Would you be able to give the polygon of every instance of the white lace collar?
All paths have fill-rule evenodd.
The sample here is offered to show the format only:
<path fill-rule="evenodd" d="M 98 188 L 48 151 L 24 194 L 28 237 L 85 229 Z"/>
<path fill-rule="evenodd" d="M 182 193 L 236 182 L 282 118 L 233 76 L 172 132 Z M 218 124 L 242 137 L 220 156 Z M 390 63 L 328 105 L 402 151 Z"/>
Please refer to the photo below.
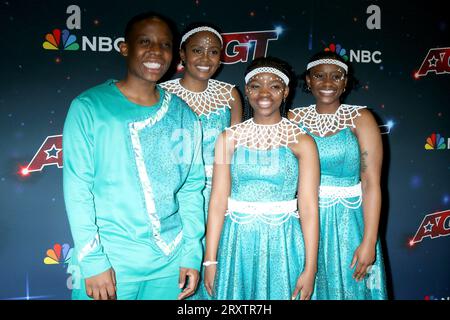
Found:
<path fill-rule="evenodd" d="M 283 118 L 278 124 L 268 125 L 256 124 L 252 118 L 242 123 L 238 124 L 226 129 L 231 133 L 231 137 L 235 142 L 235 147 L 244 146 L 253 149 L 266 150 L 283 146 L 287 146 L 290 144 L 298 142 L 297 137 L 298 134 L 305 134 L 305 131 L 285 118 Z"/>
<path fill-rule="evenodd" d="M 208 117 L 213 113 L 219 113 L 219 111 L 226 107 L 231 108 L 229 102 L 234 99 L 231 93 L 234 85 L 212 79 L 208 80 L 208 86 L 203 92 L 193 92 L 183 87 L 180 83 L 180 79 L 173 79 L 160 84 L 162 88 L 176 95 L 185 101 L 198 116 L 204 115 Z"/>
<path fill-rule="evenodd" d="M 341 104 L 334 114 L 321 114 L 317 112 L 316 105 L 311 105 L 308 107 L 294 109 L 289 111 L 295 116 L 291 121 L 302 126 L 312 133 L 317 134 L 321 137 L 323 137 L 328 133 L 332 133 L 350 127 L 356 128 L 355 121 L 356 117 L 360 116 L 359 110 L 367 107 L 363 106 L 358 106 Z"/>

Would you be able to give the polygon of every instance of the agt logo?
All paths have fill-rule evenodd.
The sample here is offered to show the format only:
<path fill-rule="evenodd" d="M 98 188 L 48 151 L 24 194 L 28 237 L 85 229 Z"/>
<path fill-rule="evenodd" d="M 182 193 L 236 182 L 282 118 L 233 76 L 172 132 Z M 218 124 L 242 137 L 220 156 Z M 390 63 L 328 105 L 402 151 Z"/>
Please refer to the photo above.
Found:
<path fill-rule="evenodd" d="M 450 300 L 450 297 L 449 296 L 445 297 L 437 297 L 432 295 L 428 295 L 424 297 L 424 300 Z"/>
<path fill-rule="evenodd" d="M 445 138 L 443 137 L 438 133 L 433 133 L 427 138 L 425 146 L 424 146 L 426 150 L 443 150 L 450 149 L 450 137 L 448 140 L 447 145 L 446 147 Z"/>
<path fill-rule="evenodd" d="M 426 215 L 423 220 L 421 224 L 414 237 L 408 242 L 411 247 L 417 243 L 422 242 L 424 238 L 430 237 L 432 239 L 450 235 L 450 210 L 447 210 Z"/>
<path fill-rule="evenodd" d="M 59 168 L 63 168 L 63 164 L 62 139 L 62 135 L 54 135 L 46 137 L 46 138 L 36 153 L 29 164 L 25 167 L 20 169 L 19 173 L 23 176 L 27 176 L 30 172 L 42 171 L 45 166 L 55 165 Z"/>
<path fill-rule="evenodd" d="M 330 45 L 323 50 L 328 51 L 334 52 L 341 56 L 344 60 L 357 63 L 372 63 L 379 64 L 382 62 L 381 57 L 382 52 L 378 51 L 374 51 L 372 52 L 368 50 L 352 50 L 354 49 L 347 50 L 341 46 L 343 45 L 331 43 Z"/>
<path fill-rule="evenodd" d="M 418 79 L 425 76 L 430 72 L 434 72 L 436 75 L 450 73 L 450 48 L 431 48 L 422 63 L 420 68 L 414 75 L 415 78 Z"/>
<path fill-rule="evenodd" d="M 282 27 L 276 27 L 272 30 L 252 31 L 229 33 L 223 33 L 224 48 L 221 61 L 225 64 L 233 64 L 241 62 L 246 62 L 250 59 L 254 59 L 262 56 L 266 56 L 268 47 L 270 41 L 278 40 L 279 35 L 283 32 Z M 79 6 L 75 5 L 70 5 L 66 12 L 71 15 L 67 19 L 66 24 L 66 28 L 62 30 L 58 29 L 54 29 L 51 33 L 46 34 L 42 47 L 47 50 L 68 50 L 75 51 L 80 49 L 80 45 L 77 42 L 77 37 L 68 30 L 81 29 L 81 10 Z M 85 36 L 81 36 L 81 50 L 86 51 L 101 52 L 120 51 L 119 44 L 125 39 L 122 37 L 114 38 L 103 36 L 95 36 L 89 37 Z"/>

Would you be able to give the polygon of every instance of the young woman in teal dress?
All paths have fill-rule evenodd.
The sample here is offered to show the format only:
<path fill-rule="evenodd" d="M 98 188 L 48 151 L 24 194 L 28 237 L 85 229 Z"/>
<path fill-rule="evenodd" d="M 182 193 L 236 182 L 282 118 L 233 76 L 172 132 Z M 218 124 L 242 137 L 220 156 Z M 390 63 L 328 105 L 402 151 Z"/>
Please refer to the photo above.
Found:
<path fill-rule="evenodd" d="M 372 114 L 366 107 L 343 104 L 341 98 L 351 90 L 353 79 L 350 65 L 333 52 L 321 52 L 312 57 L 307 66 L 305 77 L 306 90 L 312 92 L 317 104 L 307 107 L 290 110 L 289 118 L 310 134 L 316 142 L 320 157 L 321 177 L 319 196 L 320 235 L 317 276 L 313 299 L 386 299 L 386 290 L 384 264 L 378 234 L 380 216 L 381 200 L 380 178 L 383 153 L 380 131 Z"/>
<path fill-rule="evenodd" d="M 204 212 L 206 221 L 211 190 L 214 155 L 214 147 L 218 136 L 225 128 L 238 123 L 242 121 L 242 108 L 240 96 L 235 86 L 212 78 L 221 64 L 220 60 L 223 43 L 222 37 L 216 29 L 209 26 L 190 27 L 183 36 L 180 45 L 180 55 L 184 68 L 183 77 L 161 83 L 160 86 L 183 99 L 198 116 L 201 122 L 203 135 L 203 158 L 205 165 L 206 180 L 203 195 L 205 199 Z M 208 295 L 200 281 L 198 290 L 192 299 L 207 299 Z"/>
<path fill-rule="evenodd" d="M 282 115 L 279 108 L 289 93 L 289 69 L 285 63 L 275 58 L 260 58 L 253 61 L 247 69 L 245 79 L 246 84 L 245 91 L 249 103 L 254 111 L 254 117 L 242 123 L 233 126 L 222 133 L 216 142 L 213 184 L 209 208 L 206 238 L 205 273 L 205 285 L 209 294 L 216 299 L 260 300 L 279 299 L 309 299 L 313 291 L 318 247 L 318 191 L 320 176 L 318 153 L 313 139 Z"/>

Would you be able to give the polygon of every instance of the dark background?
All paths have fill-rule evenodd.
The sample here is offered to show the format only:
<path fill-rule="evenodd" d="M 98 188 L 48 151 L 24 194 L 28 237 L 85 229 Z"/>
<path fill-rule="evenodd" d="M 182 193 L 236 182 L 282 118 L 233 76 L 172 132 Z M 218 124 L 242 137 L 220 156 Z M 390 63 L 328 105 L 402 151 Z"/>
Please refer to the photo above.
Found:
<path fill-rule="evenodd" d="M 126 22 L 135 14 L 149 10 L 157 11 L 172 18 L 181 32 L 191 22 L 203 21 L 217 24 L 225 33 L 283 29 L 278 39 L 269 42 L 267 54 L 287 60 L 298 74 L 302 73 L 310 56 L 317 51 L 321 51 L 331 43 L 340 44 L 347 50 L 381 51 L 381 63 L 353 63 L 361 88 L 350 95 L 346 103 L 369 106 L 386 132 L 383 136 L 385 151 L 383 186 L 384 191 L 381 236 L 386 258 L 390 299 L 440 299 L 450 297 L 450 237 L 425 238 L 411 248 L 408 244 L 427 214 L 450 209 L 450 150 L 425 150 L 426 139 L 433 133 L 440 133 L 447 140 L 450 136 L 450 118 L 449 101 L 450 75 L 430 73 L 416 80 L 413 75 L 421 66 L 430 49 L 450 47 L 449 15 L 444 8 L 444 1 L 269 1 L 189 1 L 158 1 L 11 1 L 0 2 L 0 23 L 2 37 L 0 91 L 0 197 L 0 299 L 64 299 L 69 298 L 67 266 L 62 257 L 58 264 L 44 264 L 45 253 L 56 244 L 73 244 L 65 211 L 62 189 L 62 170 L 54 165 L 44 167 L 42 171 L 23 176 L 18 171 L 29 164 L 47 136 L 60 135 L 71 100 L 83 91 L 110 78 L 121 79 L 125 73 L 124 61 L 117 52 L 95 52 L 81 50 L 81 37 L 103 36 L 115 39 L 122 36 Z M 44 36 L 55 28 L 66 29 L 67 7 L 76 3 L 81 9 L 81 30 L 71 30 L 80 46 L 78 51 L 43 50 Z M 250 53 L 249 62 L 223 65 L 217 79 L 233 83 L 242 91 L 244 70 L 253 57 Z M 373 3 L 381 8 L 381 30 L 369 30 L 365 24 L 369 16 L 365 11 Z M 298 89 L 293 99 L 292 107 L 306 106 L 313 102 L 312 97 Z"/>

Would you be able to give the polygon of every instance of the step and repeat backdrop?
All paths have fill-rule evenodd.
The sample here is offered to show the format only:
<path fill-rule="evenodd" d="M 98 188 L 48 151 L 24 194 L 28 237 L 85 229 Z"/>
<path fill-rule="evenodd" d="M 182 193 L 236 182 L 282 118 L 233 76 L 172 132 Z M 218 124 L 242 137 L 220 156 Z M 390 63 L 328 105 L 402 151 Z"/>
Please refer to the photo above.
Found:
<path fill-rule="evenodd" d="M 69 266 L 73 243 L 65 210 L 62 188 L 62 128 L 71 100 L 83 91 L 109 79 L 121 79 L 125 74 L 125 63 L 118 50 L 126 22 L 137 13 L 152 10 L 171 17 L 180 31 L 192 22 L 210 22 L 220 27 L 224 37 L 223 65 L 215 78 L 235 84 L 242 93 L 244 88 L 243 74 L 247 65 L 258 56 L 276 56 L 289 62 L 299 75 L 303 72 L 308 59 L 314 53 L 327 49 L 347 57 L 353 65 L 360 83 L 359 89 L 351 93 L 346 103 L 369 106 L 376 116 L 383 136 L 385 157 L 383 171 L 383 206 L 380 232 L 387 268 L 390 299 L 450 299 L 450 61 L 450 18 L 442 6 L 443 1 L 345 1 L 341 0 L 303 1 L 266 0 L 252 1 L 165 0 L 139 1 L 9 1 L 0 2 L 0 21 L 2 36 L 0 91 L 0 196 L 0 299 L 70 299 L 72 284 Z M 297 89 L 291 107 L 307 106 L 313 102 L 313 97 Z"/>

